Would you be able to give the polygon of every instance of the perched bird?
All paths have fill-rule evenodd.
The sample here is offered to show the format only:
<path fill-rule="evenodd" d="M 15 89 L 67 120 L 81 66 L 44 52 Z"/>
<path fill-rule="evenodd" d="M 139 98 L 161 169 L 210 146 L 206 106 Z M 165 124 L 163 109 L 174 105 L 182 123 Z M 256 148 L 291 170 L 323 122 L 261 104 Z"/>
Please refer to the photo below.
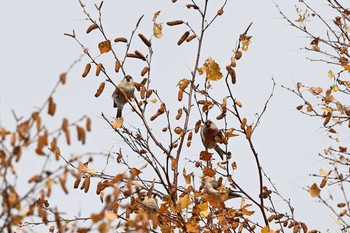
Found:
<path fill-rule="evenodd" d="M 124 78 L 117 86 L 119 87 L 117 88 L 116 88 L 112 95 L 113 103 L 113 107 L 118 109 L 117 110 L 116 118 L 120 118 L 122 115 L 122 110 L 124 106 L 128 101 L 128 99 L 125 99 L 123 94 L 119 92 L 118 88 L 122 89 L 125 93 L 128 98 L 130 98 L 134 97 L 134 94 L 135 88 L 133 80 L 131 76 L 128 75 L 124 77 Z"/>
<path fill-rule="evenodd" d="M 150 197 L 147 195 L 142 195 L 141 198 L 141 204 L 144 208 L 145 206 L 147 210 L 156 211 L 160 210 L 159 209 L 157 199 L 154 197 Z"/>
<path fill-rule="evenodd" d="M 203 144 L 204 145 L 206 149 L 215 149 L 215 150 L 220 156 L 223 161 L 224 158 L 224 154 L 226 154 L 227 153 L 220 148 L 215 140 L 215 136 L 219 133 L 219 131 L 217 127 L 211 120 L 207 120 L 201 128 L 201 132 L 200 133 Z"/>
<path fill-rule="evenodd" d="M 221 194 L 228 194 L 227 199 L 238 198 L 236 197 L 241 197 L 241 196 L 238 192 L 224 186 L 219 186 L 218 183 L 218 181 L 214 179 L 216 178 L 211 177 L 205 176 L 202 179 L 202 186 L 201 186 L 205 193 L 212 195 L 218 196 Z"/>

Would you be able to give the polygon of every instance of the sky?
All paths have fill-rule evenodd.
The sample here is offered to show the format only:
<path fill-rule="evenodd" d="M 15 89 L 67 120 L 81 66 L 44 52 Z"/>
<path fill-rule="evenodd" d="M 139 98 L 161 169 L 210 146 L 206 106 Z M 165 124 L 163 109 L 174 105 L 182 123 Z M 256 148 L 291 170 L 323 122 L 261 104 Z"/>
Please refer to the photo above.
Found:
<path fill-rule="evenodd" d="M 260 112 L 272 89 L 272 77 L 277 84 L 273 97 L 254 137 L 255 144 L 261 159 L 264 169 L 286 198 L 291 198 L 297 218 L 309 224 L 309 228 L 334 229 L 335 225 L 326 209 L 302 189 L 316 181 L 308 175 L 327 165 L 317 156 L 328 143 L 327 136 L 320 127 L 320 122 L 298 113 L 295 107 L 301 103 L 299 99 L 280 86 L 294 87 L 298 81 L 311 85 L 327 83 L 327 72 L 329 68 L 320 63 L 310 62 L 306 58 L 309 54 L 299 49 L 308 45 L 309 39 L 291 27 L 282 18 L 273 2 L 268 0 L 254 1 L 239 1 L 233 0 L 228 2 L 223 15 L 211 26 L 205 39 L 202 60 L 210 56 L 224 66 L 228 62 L 240 34 L 253 22 L 252 26 L 248 34 L 252 36 L 252 42 L 248 51 L 238 63 L 237 70 L 237 85 L 233 91 L 243 104 L 242 111 L 250 121 L 256 119 L 255 113 Z M 0 77 L 0 116 L 1 124 L 9 128 L 15 125 L 11 109 L 19 116 L 29 114 L 44 102 L 58 78 L 82 52 L 80 47 L 73 39 L 63 35 L 74 30 L 91 52 L 97 56 L 97 42 L 102 39 L 96 34 L 86 35 L 85 30 L 91 24 L 85 20 L 78 1 L 4 1 L 0 10 L 3 34 L 0 46 L 2 73 Z M 129 37 L 138 18 L 144 15 L 139 31 L 151 36 L 153 14 L 160 10 L 159 22 L 164 22 L 164 38 L 158 40 L 153 39 L 154 54 L 152 63 L 153 85 L 165 99 L 176 106 L 174 116 L 180 104 L 176 101 L 176 94 L 168 95 L 172 91 L 176 92 L 178 79 L 190 76 L 189 67 L 193 67 L 194 47 L 189 44 L 177 46 L 176 42 L 186 29 L 180 26 L 166 27 L 165 22 L 180 19 L 192 20 L 195 26 L 200 21 L 183 5 L 187 2 L 179 0 L 175 5 L 169 1 L 105 1 L 103 15 L 104 26 L 111 38 L 122 36 Z M 100 116 L 102 112 L 111 120 L 115 113 L 110 96 L 114 88 L 108 84 L 101 97 L 95 99 L 94 95 L 99 83 L 104 80 L 91 74 L 85 80 L 80 77 L 88 58 L 84 57 L 80 63 L 69 73 L 67 83 L 64 87 L 58 89 L 54 96 L 57 107 L 56 117 L 60 119 L 65 116 L 71 119 L 76 119 L 86 114 L 90 116 L 93 122 L 93 132 L 88 135 L 86 147 L 75 143 L 66 150 L 67 155 L 74 151 L 108 151 L 124 145 Z M 253 160 L 244 139 L 233 140 L 234 155 L 239 165 L 236 178 L 249 190 L 256 192 L 257 181 L 255 171 L 250 169 Z M 59 195 L 54 203 L 64 202 L 69 212 L 72 198 L 79 201 L 82 195 L 87 199 L 80 204 L 77 209 L 89 212 L 88 200 L 93 200 L 97 196 L 84 194 L 79 190 L 74 190 L 69 198 Z M 295 5 L 298 1 L 280 1 L 275 3 L 292 18 L 296 20 Z M 141 80 L 140 71 L 142 67 L 139 63 L 131 61 L 125 67 L 137 82 Z M 33 172 L 27 162 L 33 162 L 25 157 L 20 165 L 23 173 L 29 176 Z M 109 53 L 98 58 L 113 68 L 113 60 Z M 132 124 L 133 118 L 129 107 L 124 108 L 127 124 Z M 213 83 L 213 95 L 224 96 L 220 89 L 220 83 Z M 113 77 L 116 83 L 123 77 L 119 74 Z M 53 125 L 60 126 L 61 122 L 49 119 Z M 94 12 L 92 4 L 86 1 L 88 9 Z M 325 8 L 325 4 L 318 3 L 315 7 Z M 140 166 L 141 162 L 135 159 L 134 165 Z M 189 155 L 193 160 L 196 155 L 190 151 Z M 194 143 L 200 144 L 198 137 Z M 108 167 L 113 169 L 113 164 Z M 135 44 L 141 48 L 141 44 Z"/>

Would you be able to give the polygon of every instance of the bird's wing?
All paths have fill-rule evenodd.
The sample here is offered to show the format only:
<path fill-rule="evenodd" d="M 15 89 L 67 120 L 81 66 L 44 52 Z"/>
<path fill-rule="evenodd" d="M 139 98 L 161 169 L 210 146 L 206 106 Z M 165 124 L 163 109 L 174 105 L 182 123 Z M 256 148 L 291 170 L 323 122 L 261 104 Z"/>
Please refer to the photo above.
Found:
<path fill-rule="evenodd" d="M 117 88 L 116 88 L 113 93 L 112 95 L 113 103 L 113 107 L 116 108 L 117 107 L 116 100 L 118 98 L 119 94 L 119 92 Z"/>

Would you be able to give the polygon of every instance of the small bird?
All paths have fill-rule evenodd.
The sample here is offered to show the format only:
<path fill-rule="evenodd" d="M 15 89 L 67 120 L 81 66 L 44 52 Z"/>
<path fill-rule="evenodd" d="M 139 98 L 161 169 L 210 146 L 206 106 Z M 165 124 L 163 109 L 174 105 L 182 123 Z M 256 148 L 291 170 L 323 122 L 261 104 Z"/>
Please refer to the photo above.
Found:
<path fill-rule="evenodd" d="M 125 99 L 123 94 L 119 92 L 118 88 L 116 88 L 113 93 L 112 95 L 113 103 L 113 107 L 118 109 L 117 110 L 116 118 L 120 118 L 122 115 L 122 110 L 124 106 L 128 101 L 129 100 Z M 124 77 L 124 78 L 117 86 L 124 91 L 127 97 L 130 98 L 134 97 L 134 93 L 135 89 L 134 83 L 132 77 L 129 75 L 128 75 Z"/>
<path fill-rule="evenodd" d="M 147 209 L 153 211 L 158 211 L 159 209 L 157 199 L 154 197 L 149 197 L 149 196 L 145 194 L 146 195 L 141 195 L 141 205 Z"/>
<path fill-rule="evenodd" d="M 226 154 L 227 153 L 220 148 L 215 140 L 215 136 L 219 133 L 219 131 L 217 127 L 211 120 L 207 120 L 201 128 L 201 132 L 200 133 L 203 144 L 204 145 L 206 149 L 216 149 L 214 150 L 218 153 L 222 160 L 224 159 L 224 154 Z"/>
<path fill-rule="evenodd" d="M 238 192 L 224 186 L 220 186 L 219 187 L 217 179 L 216 181 L 215 178 L 206 176 L 202 178 L 202 186 L 201 186 L 205 193 L 212 195 L 218 196 L 221 194 L 228 194 L 227 199 L 238 198 L 236 197 L 241 197 L 241 196 Z"/>

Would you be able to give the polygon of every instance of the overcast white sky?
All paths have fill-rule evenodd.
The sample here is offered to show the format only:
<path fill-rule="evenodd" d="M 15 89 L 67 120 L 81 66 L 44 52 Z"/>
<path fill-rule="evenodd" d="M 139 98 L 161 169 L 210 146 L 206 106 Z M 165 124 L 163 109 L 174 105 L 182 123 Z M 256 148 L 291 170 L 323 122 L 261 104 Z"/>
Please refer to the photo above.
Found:
<path fill-rule="evenodd" d="M 327 136 L 319 127 L 321 123 L 298 113 L 295 107 L 301 102 L 295 96 L 280 87 L 281 84 L 291 87 L 298 81 L 312 85 L 326 82 L 329 68 L 319 63 L 312 63 L 305 59 L 307 53 L 298 49 L 308 44 L 308 39 L 287 24 L 279 14 L 273 2 L 269 0 L 251 1 L 229 1 L 223 16 L 216 21 L 205 39 L 202 61 L 209 56 L 217 60 L 224 69 L 239 36 L 246 28 L 250 22 L 254 22 L 248 34 L 253 36 L 249 50 L 238 63 L 237 72 L 237 85 L 234 90 L 235 95 L 244 103 L 243 112 L 249 120 L 255 119 L 254 114 L 260 112 L 271 90 L 273 77 L 277 83 L 277 87 L 266 114 L 254 137 L 255 144 L 262 161 L 262 165 L 285 197 L 291 198 L 297 219 L 307 222 L 310 228 L 333 229 L 335 224 L 323 207 L 318 204 L 301 188 L 311 184 L 315 181 L 309 177 L 309 173 L 316 173 L 325 164 L 316 156 L 327 144 Z M 38 1 L 5 1 L 1 3 L 0 16 L 2 24 L 2 39 L 0 44 L 2 72 L 0 78 L 0 114 L 1 124 L 9 128 L 14 126 L 11 109 L 14 109 L 19 116 L 29 114 L 45 100 L 59 76 L 81 53 L 81 48 L 70 38 L 63 36 L 64 32 L 71 32 L 74 28 L 77 34 L 92 52 L 97 55 L 97 42 L 102 38 L 95 35 L 86 36 L 85 31 L 88 25 L 77 1 Z M 75 120 L 86 113 L 93 119 L 93 133 L 88 136 L 86 149 L 76 143 L 65 151 L 67 156 L 74 151 L 107 151 L 113 146 L 124 145 L 99 116 L 102 111 L 111 119 L 115 114 L 110 96 L 113 88 L 108 85 L 100 98 L 96 99 L 94 95 L 99 84 L 103 79 L 92 74 L 85 80 L 80 77 L 85 64 L 88 60 L 84 58 L 82 63 L 72 70 L 68 77 L 67 85 L 59 89 L 54 98 L 57 103 L 57 128 L 61 123 L 61 117 L 65 116 Z M 139 31 L 147 35 L 151 35 L 153 13 L 160 10 L 159 23 L 177 19 L 192 18 L 190 12 L 184 7 L 185 1 L 179 0 L 177 4 L 172 4 L 170 0 L 156 1 L 128 1 L 105 1 L 103 19 L 105 28 L 112 39 L 121 36 L 129 37 L 138 18 L 145 14 Z M 154 88 L 160 88 L 159 93 L 177 106 L 173 111 L 175 115 L 179 105 L 176 101 L 176 94 L 166 95 L 170 92 L 177 93 L 175 85 L 180 78 L 189 77 L 189 67 L 193 68 L 193 45 L 187 44 L 179 47 L 175 44 L 186 28 L 182 27 L 171 28 L 164 25 L 164 37 L 158 41 L 154 39 L 153 82 Z M 253 192 L 257 183 L 256 170 L 250 170 L 253 160 L 243 139 L 238 139 L 232 143 L 233 152 L 238 164 L 237 181 Z M 281 1 L 275 1 L 292 18 L 297 18 L 294 6 L 298 1 Z M 72 199 L 81 197 L 95 201 L 96 197 L 84 194 L 80 191 L 73 191 L 73 197 L 61 197 L 67 204 L 67 212 Z M 140 65 L 133 61 L 125 68 L 139 82 Z M 213 93 L 221 96 L 220 83 L 214 83 Z M 109 61 L 113 68 L 113 58 L 107 54 L 100 57 L 102 61 Z M 84 201 L 77 208 L 87 212 L 91 211 Z M 31 167 L 23 161 L 23 172 L 29 174 Z M 126 108 L 123 113 L 131 116 L 130 109 Z M 117 83 L 121 77 L 119 73 L 114 77 Z M 131 124 L 132 118 L 126 118 L 126 123 Z M 317 7 L 326 7 L 322 2 Z"/>

